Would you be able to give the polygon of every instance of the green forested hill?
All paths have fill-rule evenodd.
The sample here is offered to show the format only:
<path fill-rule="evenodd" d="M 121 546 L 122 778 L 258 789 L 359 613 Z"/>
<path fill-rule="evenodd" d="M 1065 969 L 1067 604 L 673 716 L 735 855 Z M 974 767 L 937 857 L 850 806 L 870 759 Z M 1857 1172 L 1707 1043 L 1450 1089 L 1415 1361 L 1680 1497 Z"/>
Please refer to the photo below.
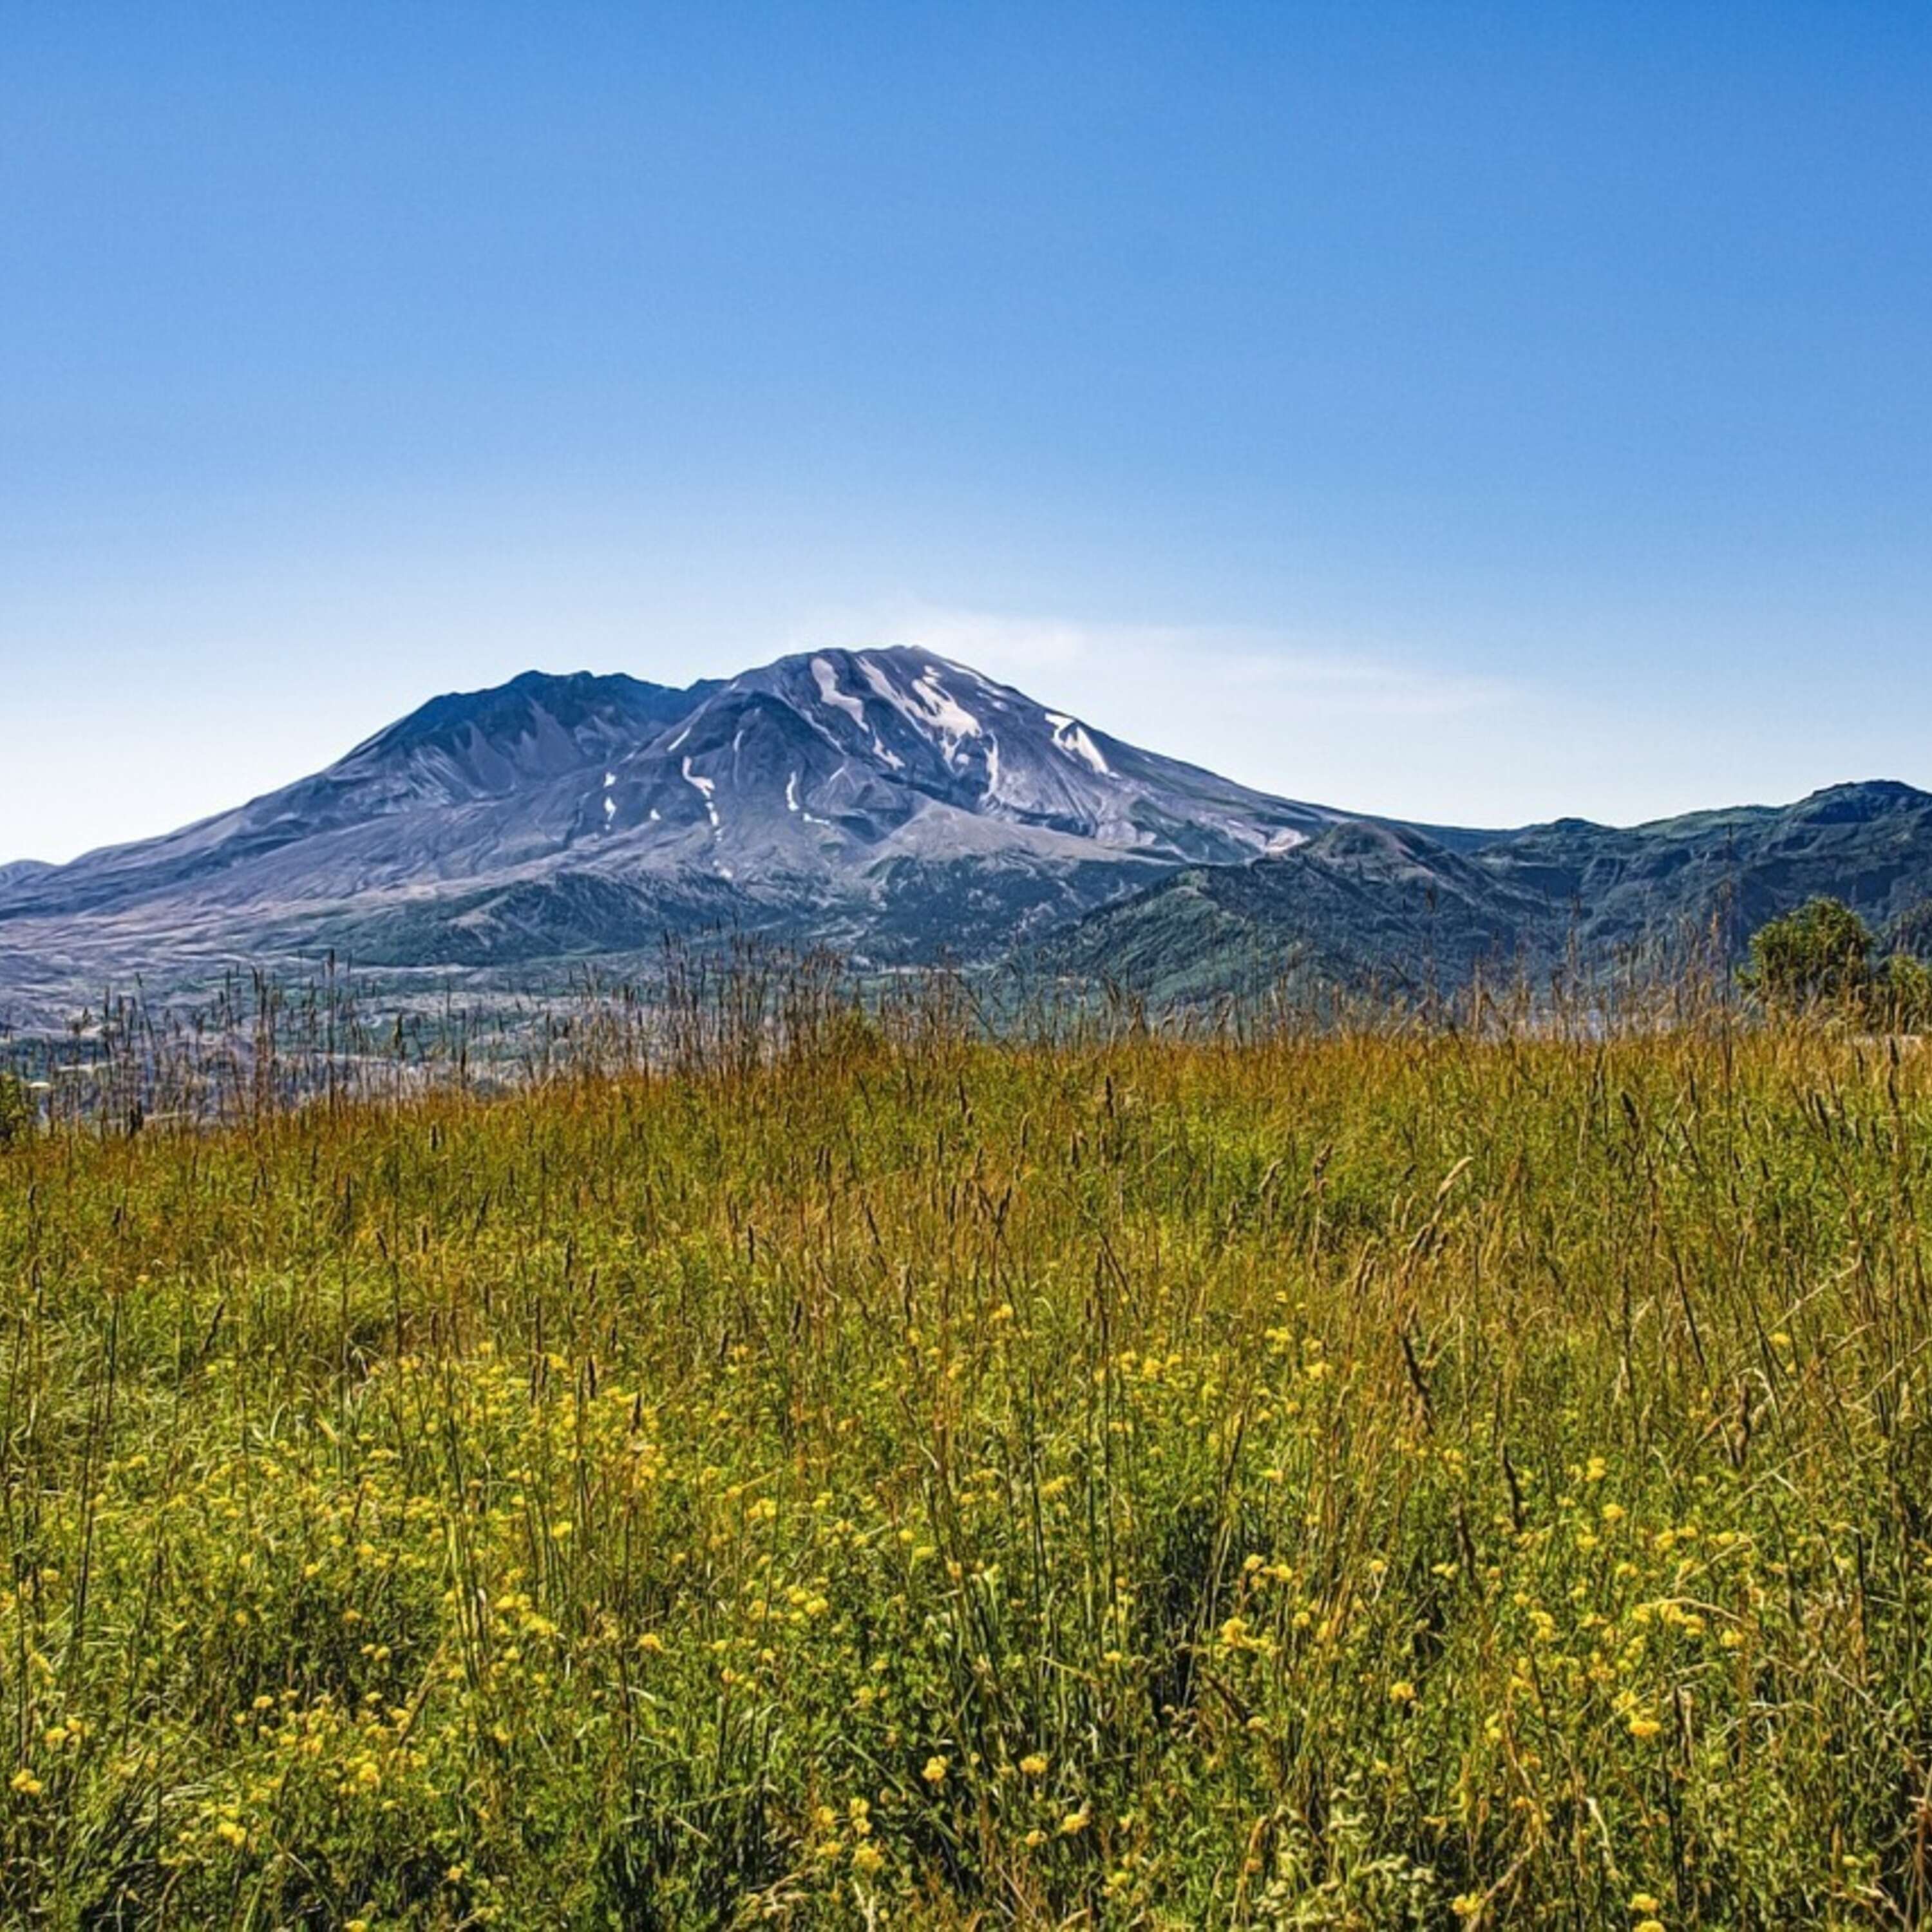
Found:
<path fill-rule="evenodd" d="M 1740 808 L 1618 829 L 1571 819 L 1504 834 L 1462 853 L 1414 830 L 1358 823 L 1336 826 L 1289 851 L 1240 867 L 1195 868 L 1085 918 L 1046 952 L 1058 970 L 1108 976 L 1159 998 L 1184 998 L 1250 989 L 1286 976 L 1400 989 L 1460 986 L 1478 968 L 1543 976 L 1569 956 L 1597 969 L 1636 956 L 1665 964 L 1696 952 L 1730 959 L 1757 925 L 1817 894 L 1842 898 L 1890 940 L 1915 943 L 1932 896 L 1932 796 L 1894 782 L 1832 787 L 1786 808 Z"/>

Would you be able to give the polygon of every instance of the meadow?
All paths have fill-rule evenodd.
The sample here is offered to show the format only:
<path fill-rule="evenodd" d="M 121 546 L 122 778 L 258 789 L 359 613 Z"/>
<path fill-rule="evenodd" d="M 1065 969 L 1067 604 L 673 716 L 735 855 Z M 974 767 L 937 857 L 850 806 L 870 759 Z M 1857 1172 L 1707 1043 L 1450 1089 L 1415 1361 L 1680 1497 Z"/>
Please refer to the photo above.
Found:
<path fill-rule="evenodd" d="M 944 1016 L 832 1010 L 769 1052 L 699 1054 L 654 1070 L 565 1066 L 502 1093 L 325 1094 L 207 1124 L 44 1131 L 0 1149 L 1 1920 L 56 1928 L 1308 1927 L 1906 1927 L 1932 1918 L 1932 1304 L 1919 1204 L 1932 1189 L 1932 1061 L 1906 1046 L 1724 1012 L 1606 1033 L 1402 1025 L 990 1041 Z"/>

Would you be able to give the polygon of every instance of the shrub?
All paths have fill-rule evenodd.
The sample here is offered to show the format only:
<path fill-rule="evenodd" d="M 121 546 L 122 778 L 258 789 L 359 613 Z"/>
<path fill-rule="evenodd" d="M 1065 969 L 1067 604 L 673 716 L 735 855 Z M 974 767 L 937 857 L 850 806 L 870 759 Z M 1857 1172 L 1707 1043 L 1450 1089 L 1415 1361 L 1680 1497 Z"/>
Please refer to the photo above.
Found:
<path fill-rule="evenodd" d="M 1932 966 L 1910 953 L 1896 953 L 1886 961 L 1881 978 L 1879 1003 L 1884 1022 L 1894 1030 L 1914 1033 L 1932 1030 Z"/>
<path fill-rule="evenodd" d="M 1788 1006 L 1863 1000 L 1872 986 L 1870 957 L 1875 942 L 1870 929 L 1856 913 L 1836 898 L 1820 897 L 1764 926 L 1751 937 L 1749 962 L 1742 975 L 1744 985 L 1768 1004 Z"/>

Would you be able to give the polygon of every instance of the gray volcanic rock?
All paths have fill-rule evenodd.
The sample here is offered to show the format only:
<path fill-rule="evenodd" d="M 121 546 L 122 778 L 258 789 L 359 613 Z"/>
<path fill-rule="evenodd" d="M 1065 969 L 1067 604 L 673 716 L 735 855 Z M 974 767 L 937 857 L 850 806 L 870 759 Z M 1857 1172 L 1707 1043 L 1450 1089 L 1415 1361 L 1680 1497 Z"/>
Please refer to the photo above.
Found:
<path fill-rule="evenodd" d="M 1162 863 L 1234 861 L 1293 842 L 1336 819 L 1335 812 L 1268 797 L 1180 763 L 1140 751 L 968 670 L 914 650 L 814 652 L 744 674 L 706 698 L 680 724 L 614 764 L 597 806 L 616 841 L 650 827 L 649 843 L 662 847 L 676 827 L 692 834 L 686 855 L 746 884 L 775 866 L 842 873 L 908 858 L 933 860 L 1013 850 L 1054 860 L 1125 857 Z"/>
<path fill-rule="evenodd" d="M 1894 783 L 1835 787 L 1788 808 L 1746 807 L 1619 830 L 1571 819 L 1507 833 L 1401 825 L 1272 796 L 1132 746 L 968 668 L 915 649 L 804 652 L 725 680 L 674 689 L 623 676 L 523 675 L 499 688 L 435 698 L 315 776 L 164 837 L 91 854 L 68 865 L 0 867 L 0 1024 L 58 1018 L 110 982 L 189 986 L 238 963 L 280 967 L 329 951 L 365 968 L 521 971 L 562 961 L 635 956 L 668 934 L 731 930 L 834 947 L 873 964 L 1017 956 L 1066 974 L 1125 980 L 1160 998 L 1207 997 L 1300 973 L 1331 985 L 1440 988 L 1486 969 L 1546 976 L 1569 954 L 1595 961 L 1702 935 L 1708 955 L 1734 957 L 1757 923 L 1818 892 L 1839 895 L 1903 944 L 1932 937 L 1932 796 Z"/>
<path fill-rule="evenodd" d="M 622 676 L 524 675 L 498 689 L 439 698 L 361 744 L 326 771 L 166 836 L 94 853 L 60 868 L 11 867 L 0 880 L 0 993 L 82 988 L 139 970 L 161 980 L 226 961 L 270 962 L 330 948 L 368 965 L 476 967 L 638 950 L 667 932 L 727 926 L 897 959 L 986 956 L 1187 863 L 1228 863 L 1288 848 L 1337 821 L 1340 814 L 1273 797 L 1134 747 L 968 669 L 918 650 L 818 651 L 679 691 Z"/>
<path fill-rule="evenodd" d="M 65 866 L 42 869 L 0 893 L 0 917 L 44 912 L 64 917 L 169 900 L 184 905 L 260 906 L 329 898 L 498 870 L 555 850 L 572 816 L 554 795 L 561 787 L 572 808 L 585 771 L 687 716 L 711 686 L 676 692 L 626 677 L 548 676 L 532 672 L 490 692 L 439 698 L 370 738 L 322 772 L 163 837 L 89 854 Z"/>

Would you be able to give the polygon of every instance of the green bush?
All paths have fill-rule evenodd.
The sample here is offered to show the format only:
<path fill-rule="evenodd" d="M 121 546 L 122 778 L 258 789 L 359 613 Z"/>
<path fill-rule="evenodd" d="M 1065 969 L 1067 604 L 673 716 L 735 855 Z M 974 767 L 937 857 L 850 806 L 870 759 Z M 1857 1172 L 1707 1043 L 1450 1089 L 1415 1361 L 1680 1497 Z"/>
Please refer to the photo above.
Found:
<path fill-rule="evenodd" d="M 1822 897 L 1766 924 L 1750 939 L 1749 961 L 1739 976 L 1769 1007 L 1827 1009 L 1868 1025 L 1906 1033 L 1932 1030 L 1932 967 L 1916 953 L 1903 921 L 1888 929 L 1888 943 L 1896 948 L 1879 964 L 1873 962 L 1878 942 L 1858 914 L 1835 899 Z"/>
<path fill-rule="evenodd" d="M 1932 966 L 1911 954 L 1900 952 L 1887 959 L 1881 978 L 1879 1004 L 1884 1021 L 1894 1030 L 1912 1033 L 1932 1030 Z"/>
<path fill-rule="evenodd" d="M 1750 960 L 1742 976 L 1745 985 L 1768 1003 L 1784 1006 L 1814 1005 L 1863 999 L 1871 985 L 1870 957 L 1875 942 L 1870 928 L 1855 911 L 1835 898 L 1820 897 L 1762 926 L 1750 940 Z"/>

